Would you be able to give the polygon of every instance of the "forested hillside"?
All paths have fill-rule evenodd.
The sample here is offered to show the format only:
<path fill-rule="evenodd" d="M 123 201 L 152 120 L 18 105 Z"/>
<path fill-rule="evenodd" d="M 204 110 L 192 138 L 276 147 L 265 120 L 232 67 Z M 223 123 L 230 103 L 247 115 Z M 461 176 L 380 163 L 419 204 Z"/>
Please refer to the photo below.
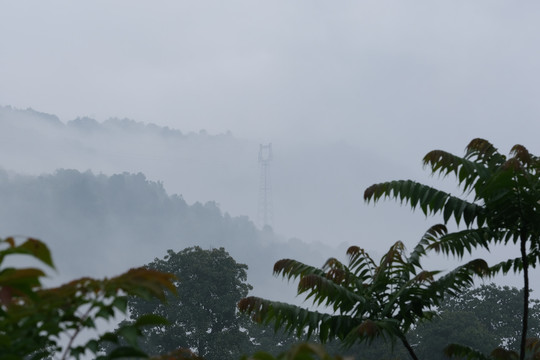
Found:
<path fill-rule="evenodd" d="M 297 237 L 307 242 L 323 242 L 335 246 L 343 242 L 355 244 L 364 239 L 381 238 L 391 239 L 380 247 L 375 243 L 378 251 L 384 251 L 396 237 L 393 229 L 370 220 L 378 216 L 373 210 L 363 206 L 361 198 L 362 189 L 385 176 L 391 176 L 390 169 L 407 170 L 393 158 L 381 158 L 375 149 L 366 148 L 361 144 L 350 144 L 343 142 L 319 144 L 310 143 L 302 133 L 290 134 L 294 141 L 288 142 L 278 139 L 243 139 L 230 133 L 212 134 L 202 130 L 195 133 L 182 131 L 182 120 L 178 120 L 178 130 L 132 120 L 115 118 L 99 121 L 86 117 L 74 119 L 60 119 L 56 116 L 29 109 L 23 110 L 0 105 L 0 168 L 22 174 L 34 175 L 49 174 L 59 169 L 73 169 L 83 172 L 90 170 L 96 174 L 143 173 L 149 180 L 162 182 L 166 191 L 171 194 L 181 194 L 187 203 L 215 201 L 221 209 L 235 216 L 247 216 L 253 221 L 257 221 L 257 207 L 259 176 L 257 157 L 260 143 L 273 142 L 274 159 L 271 165 L 271 181 L 273 190 L 274 232 L 290 237 Z M 414 216 L 405 219 L 396 208 L 388 207 L 386 211 L 396 214 L 393 227 L 400 228 L 402 234 L 411 228 L 414 237 L 428 225 Z M 374 168 L 386 169 L 376 173 L 369 170 Z M 362 218 L 362 226 L 357 225 Z"/>
<path fill-rule="evenodd" d="M 88 170 L 109 175 L 126 172 L 133 173 L 142 172 L 151 180 L 164 182 L 168 192 L 182 194 L 188 202 L 207 201 L 228 202 L 227 210 L 235 214 L 250 215 L 249 211 L 256 209 L 257 183 L 258 178 L 257 155 L 258 147 L 254 147 L 251 153 L 249 147 L 254 145 L 227 134 L 208 135 L 203 129 L 198 133 L 185 134 L 177 130 L 127 119 L 112 118 L 102 122 L 86 117 L 61 122 L 56 116 L 28 109 L 22 110 L 0 106 L 0 167 L 18 173 L 37 175 L 52 173 L 58 169 L 74 169 L 84 172 Z M 246 195 L 251 196 L 250 203 L 246 203 Z"/>
<path fill-rule="evenodd" d="M 327 255 L 321 244 L 317 251 L 299 240 L 285 241 L 272 233 L 258 230 L 247 217 L 232 217 L 225 213 L 214 202 L 188 204 L 181 196 L 167 194 L 161 183 L 148 181 L 143 174 L 120 174 L 109 176 L 71 170 L 59 170 L 54 174 L 38 176 L 12 175 L 5 171 L 0 171 L 0 196 L 3 205 L 0 209 L 0 226 L 3 236 L 12 235 L 34 236 L 46 241 L 52 248 L 60 275 L 65 279 L 84 275 L 103 276 L 121 272 L 127 268 L 144 264 L 164 255 L 169 248 L 178 251 L 187 247 L 197 245 L 203 248 L 216 248 L 223 247 L 238 261 L 249 265 L 249 282 L 255 286 L 255 292 L 276 297 L 276 286 L 288 289 L 285 283 L 271 276 L 273 263 L 282 257 L 308 258 L 322 264 Z"/>

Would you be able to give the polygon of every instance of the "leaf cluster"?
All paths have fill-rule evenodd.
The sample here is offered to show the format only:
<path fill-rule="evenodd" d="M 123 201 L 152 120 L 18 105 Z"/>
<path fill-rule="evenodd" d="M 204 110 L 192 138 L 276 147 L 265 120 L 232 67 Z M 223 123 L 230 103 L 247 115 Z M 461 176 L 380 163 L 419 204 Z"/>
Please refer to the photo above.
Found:
<path fill-rule="evenodd" d="M 533 155 L 522 145 L 516 145 L 512 148 L 508 157 L 499 153 L 497 149 L 486 140 L 477 138 L 472 140 L 465 149 L 465 156 L 461 157 L 441 150 L 430 151 L 423 159 L 424 166 L 430 168 L 431 172 L 444 177 L 453 174 L 465 195 L 472 195 L 471 201 L 411 180 L 400 180 L 375 184 L 367 188 L 364 193 L 364 200 L 377 202 L 382 198 L 393 198 L 408 204 L 414 209 L 418 207 L 426 215 L 441 213 L 446 224 L 453 217 L 458 225 L 463 221 L 468 229 L 475 226 L 478 233 L 474 236 L 481 241 L 470 244 L 471 248 L 479 246 L 486 247 L 489 242 L 517 242 L 523 233 L 530 239 L 539 239 L 540 232 L 540 158 Z M 538 241 L 532 241 L 531 249 L 538 250 Z M 467 241 L 463 241 L 461 245 L 462 251 L 470 249 L 463 249 Z"/>
<path fill-rule="evenodd" d="M 409 329 L 421 319 L 429 319 L 435 314 L 434 309 L 446 294 L 454 294 L 472 283 L 475 275 L 484 276 L 488 270 L 487 264 L 479 259 L 471 261 L 444 275 L 437 271 L 429 271 L 422 268 L 420 261 L 427 251 L 434 248 L 441 248 L 447 231 L 445 225 L 436 225 L 428 230 L 414 249 L 407 257 L 403 242 L 396 242 L 377 263 L 364 249 L 357 246 L 350 247 L 347 251 L 349 260 L 347 264 L 331 257 L 322 268 L 313 267 L 292 259 L 284 259 L 275 263 L 274 273 L 284 278 L 298 280 L 298 293 L 311 300 L 315 306 L 323 306 L 331 312 L 324 312 L 303 308 L 299 306 L 252 297 L 243 298 L 238 304 L 240 311 L 251 314 L 256 321 L 266 323 L 272 322 L 276 329 L 283 328 L 300 336 L 306 330 L 308 338 L 315 333 L 322 342 L 338 339 L 348 345 L 358 342 L 369 342 L 378 337 L 403 340 Z"/>
<path fill-rule="evenodd" d="M 80 358 L 84 355 L 93 354 L 98 358 L 105 358 L 99 354 L 102 342 L 118 343 L 120 338 L 124 339 L 128 345 L 118 348 L 106 357 L 111 358 L 130 356 L 147 356 L 137 347 L 137 338 L 141 333 L 141 328 L 150 325 L 163 324 L 163 318 L 152 315 L 141 317 L 134 323 L 124 327 L 117 333 L 99 333 L 80 345 L 75 345 L 74 339 L 83 331 L 90 330 L 97 331 L 96 323 L 99 319 L 111 320 L 119 313 L 125 313 L 127 309 L 127 296 L 153 297 L 164 300 L 168 291 L 176 291 L 173 282 L 175 276 L 143 268 L 132 269 L 116 277 L 102 279 L 82 278 L 54 288 L 43 288 L 40 280 L 46 273 L 37 268 L 19 268 L 2 266 L 0 272 L 0 359 L 20 359 L 27 358 L 38 359 L 47 358 L 55 354 L 61 354 L 62 358 Z M 49 249 L 44 243 L 36 239 L 28 239 L 18 245 L 14 238 L 0 239 L 0 244 L 3 248 L 0 252 L 0 266 L 7 255 L 18 254 L 28 255 L 54 269 Z M 67 345 L 62 344 L 67 338 Z"/>

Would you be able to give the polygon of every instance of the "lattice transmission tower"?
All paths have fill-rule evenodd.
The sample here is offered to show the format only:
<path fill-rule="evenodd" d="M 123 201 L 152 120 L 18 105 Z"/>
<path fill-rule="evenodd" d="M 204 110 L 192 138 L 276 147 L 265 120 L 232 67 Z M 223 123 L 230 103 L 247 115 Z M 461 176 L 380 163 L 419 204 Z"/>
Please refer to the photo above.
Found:
<path fill-rule="evenodd" d="M 266 145 L 260 144 L 258 160 L 260 168 L 259 194 L 258 209 L 258 217 L 259 225 L 263 228 L 272 227 L 273 223 L 272 193 L 270 171 L 270 166 L 272 159 L 272 144 L 270 143 Z"/>

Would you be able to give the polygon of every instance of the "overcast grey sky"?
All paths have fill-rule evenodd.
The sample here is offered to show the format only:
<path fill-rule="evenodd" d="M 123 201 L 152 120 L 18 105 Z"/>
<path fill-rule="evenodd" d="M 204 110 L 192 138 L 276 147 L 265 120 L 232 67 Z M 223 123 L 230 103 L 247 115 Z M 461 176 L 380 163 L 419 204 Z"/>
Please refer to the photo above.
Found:
<path fill-rule="evenodd" d="M 410 161 L 418 165 L 419 155 L 436 146 L 459 152 L 473 136 L 486 137 L 505 150 L 517 141 L 534 149 L 540 124 L 539 71 L 540 3 L 533 1 L 330 1 L 245 0 L 149 1 L 1 1 L 0 7 L 0 104 L 24 108 L 28 107 L 58 115 L 64 121 L 85 115 L 101 120 L 111 117 L 122 117 L 174 127 L 185 131 L 205 129 L 212 133 L 230 130 L 236 135 L 266 141 L 297 138 L 303 141 L 324 141 L 345 140 L 397 156 L 415 155 Z"/>
<path fill-rule="evenodd" d="M 274 203 L 276 228 L 286 236 L 298 236 L 307 241 L 317 240 L 336 245 L 344 240 L 384 251 L 397 239 L 412 244 L 434 221 L 390 203 L 365 208 L 361 199 L 363 189 L 375 182 L 400 178 L 427 178 L 420 165 L 422 155 L 436 147 L 460 154 L 473 137 L 487 138 L 505 154 L 514 143 L 525 144 L 533 153 L 540 154 L 540 1 L 459 0 L 443 1 L 201 0 L 105 0 L 80 1 L 0 0 L 0 105 L 34 109 L 56 115 L 65 122 L 84 115 L 102 121 L 112 116 L 168 126 L 187 132 L 205 129 L 212 134 L 229 131 L 253 143 L 273 141 L 276 155 L 274 196 L 302 202 L 294 209 L 284 209 L 288 202 Z M 315 166 L 324 149 L 343 149 L 348 155 L 335 162 L 324 179 Z M 322 145 L 317 152 L 295 152 L 309 158 L 297 158 L 297 170 L 278 160 L 299 144 Z M 286 189 L 292 175 L 298 183 L 330 184 L 320 189 L 311 186 Z M 224 211 L 235 210 L 235 204 L 224 201 Z M 504 251 L 494 251 L 502 258 L 513 256 Z M 218 199 L 213 193 L 198 201 Z"/>
<path fill-rule="evenodd" d="M 395 176 L 389 169 L 365 168 L 349 209 L 361 204 L 362 188 L 374 182 L 422 174 L 421 155 L 437 147 L 460 154 L 472 137 L 485 137 L 506 153 L 512 144 L 521 143 L 540 155 L 538 136 L 540 132 L 540 46 L 540 1 L 398 1 L 244 0 L 140 1 L 136 0 L 78 1 L 0 1 L 0 104 L 33 109 L 57 115 L 64 121 L 87 115 L 101 121 L 113 116 L 170 126 L 186 132 L 204 129 L 214 134 L 231 130 L 235 135 L 257 142 L 276 142 L 275 151 L 286 157 L 289 143 L 342 143 L 396 164 Z M 372 217 L 381 217 L 387 206 L 369 211 Z M 360 217 L 354 212 L 348 216 L 354 219 Z"/>

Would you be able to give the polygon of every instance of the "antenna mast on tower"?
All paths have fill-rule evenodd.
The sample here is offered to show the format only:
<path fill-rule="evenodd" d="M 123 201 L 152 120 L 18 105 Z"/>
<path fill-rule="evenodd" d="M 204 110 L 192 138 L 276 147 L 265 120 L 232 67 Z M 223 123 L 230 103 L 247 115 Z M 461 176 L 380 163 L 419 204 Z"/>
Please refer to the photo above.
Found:
<path fill-rule="evenodd" d="M 272 192 L 270 178 L 270 165 L 272 158 L 272 144 L 270 143 L 266 145 L 260 144 L 260 148 L 259 152 L 258 161 L 260 168 L 259 196 L 258 209 L 258 221 L 262 228 L 272 227 L 273 218 L 272 201 Z"/>

